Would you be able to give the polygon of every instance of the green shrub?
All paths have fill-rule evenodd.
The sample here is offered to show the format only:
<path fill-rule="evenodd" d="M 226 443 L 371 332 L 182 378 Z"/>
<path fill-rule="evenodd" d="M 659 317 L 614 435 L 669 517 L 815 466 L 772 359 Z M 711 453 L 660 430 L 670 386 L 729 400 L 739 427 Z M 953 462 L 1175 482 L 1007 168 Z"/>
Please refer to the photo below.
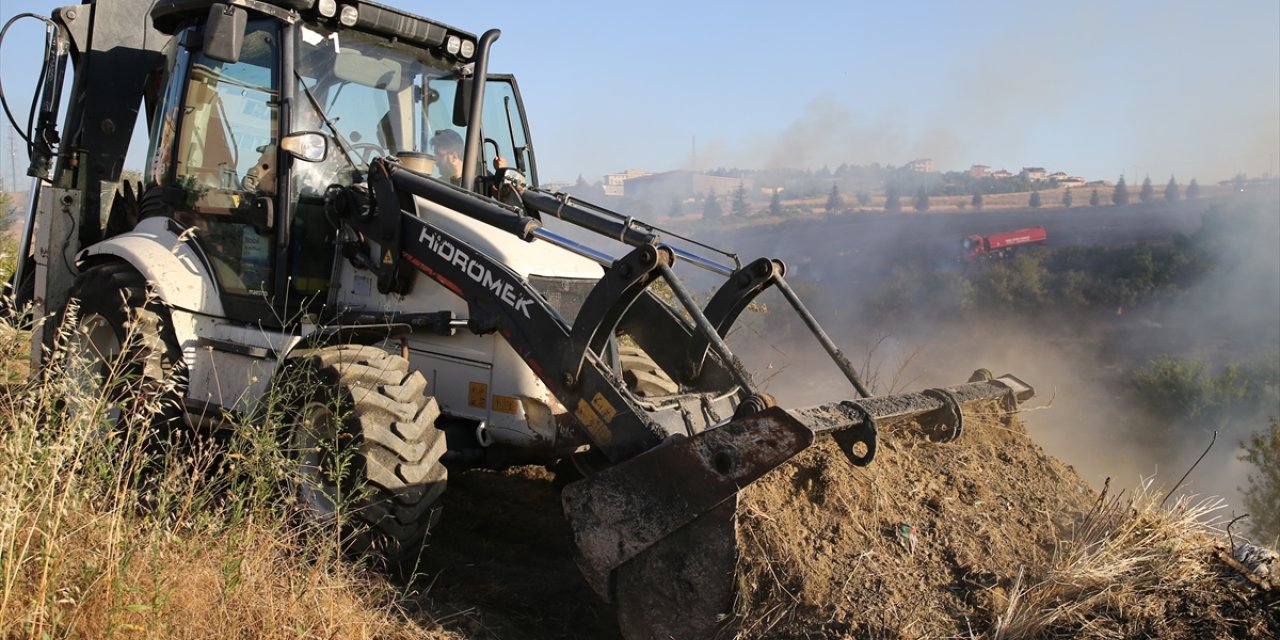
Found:
<path fill-rule="evenodd" d="M 1280 422 L 1272 416 L 1267 427 L 1253 434 L 1244 445 L 1246 452 L 1240 459 L 1252 463 L 1255 468 L 1248 478 L 1248 486 L 1243 488 L 1245 508 L 1250 516 L 1250 528 L 1263 544 L 1280 545 Z"/>

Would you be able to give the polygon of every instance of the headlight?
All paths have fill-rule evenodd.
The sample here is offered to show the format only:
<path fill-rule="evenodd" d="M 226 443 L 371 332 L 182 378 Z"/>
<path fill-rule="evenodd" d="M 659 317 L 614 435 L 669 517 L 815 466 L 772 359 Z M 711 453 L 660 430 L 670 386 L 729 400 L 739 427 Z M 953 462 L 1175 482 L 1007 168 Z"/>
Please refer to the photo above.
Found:
<path fill-rule="evenodd" d="M 475 43 L 470 40 L 463 40 L 461 44 L 460 53 L 463 58 L 469 59 L 475 54 Z"/>
<path fill-rule="evenodd" d="M 461 40 L 458 36 L 450 35 L 446 40 L 446 45 L 445 47 L 447 52 L 452 55 L 456 55 L 459 53 L 461 46 Z"/>
<path fill-rule="evenodd" d="M 337 12 L 337 7 L 336 0 L 320 0 L 317 4 L 317 10 L 320 15 L 327 18 L 332 18 Z"/>
<path fill-rule="evenodd" d="M 359 13 L 357 7 L 349 5 L 344 5 L 341 9 L 339 20 L 342 25 L 349 27 L 354 27 L 357 23 L 359 17 Z"/>

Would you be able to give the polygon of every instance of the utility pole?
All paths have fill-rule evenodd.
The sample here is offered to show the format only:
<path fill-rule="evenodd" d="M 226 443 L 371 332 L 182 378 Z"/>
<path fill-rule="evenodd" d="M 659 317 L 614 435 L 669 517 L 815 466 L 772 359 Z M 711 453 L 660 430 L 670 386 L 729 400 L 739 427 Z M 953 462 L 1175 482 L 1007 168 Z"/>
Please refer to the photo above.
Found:
<path fill-rule="evenodd" d="M 10 160 L 10 174 L 11 178 L 8 184 L 12 188 L 16 187 L 17 183 L 16 166 L 17 168 L 16 153 L 16 147 L 14 137 L 14 131 L 12 127 L 7 127 L 8 131 L 8 141 Z"/>

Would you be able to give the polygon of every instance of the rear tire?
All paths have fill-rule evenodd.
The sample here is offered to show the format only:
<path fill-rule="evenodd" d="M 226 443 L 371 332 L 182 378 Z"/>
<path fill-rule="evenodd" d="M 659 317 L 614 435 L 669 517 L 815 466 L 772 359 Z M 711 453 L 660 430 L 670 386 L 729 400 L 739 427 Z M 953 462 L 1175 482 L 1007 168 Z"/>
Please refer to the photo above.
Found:
<path fill-rule="evenodd" d="M 315 521 L 331 520 L 344 511 L 355 517 L 344 523 L 348 551 L 385 560 L 390 568 L 402 568 L 415 559 L 436 517 L 434 506 L 446 486 L 447 471 L 439 460 L 447 448 L 444 433 L 434 427 L 439 411 L 435 398 L 425 395 L 426 381 L 420 372 L 410 371 L 408 361 L 374 347 L 344 345 L 308 350 L 289 356 L 277 385 L 284 402 L 286 448 L 300 463 L 299 479 L 293 486 L 306 518 Z"/>

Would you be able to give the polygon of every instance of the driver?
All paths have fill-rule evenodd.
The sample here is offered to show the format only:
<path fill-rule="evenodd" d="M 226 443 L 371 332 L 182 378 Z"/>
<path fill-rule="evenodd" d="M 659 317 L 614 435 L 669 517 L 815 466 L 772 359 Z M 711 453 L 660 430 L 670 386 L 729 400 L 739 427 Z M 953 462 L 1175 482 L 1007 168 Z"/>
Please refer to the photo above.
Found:
<path fill-rule="evenodd" d="M 436 165 L 440 173 L 440 177 L 455 185 L 461 186 L 461 182 L 463 162 L 463 141 L 461 136 L 457 131 L 450 129 L 441 129 L 433 136 L 431 142 L 436 161 Z M 499 171 L 508 165 L 502 156 L 496 156 L 493 161 L 494 171 Z"/>
<path fill-rule="evenodd" d="M 455 185 L 461 185 L 463 154 L 463 139 L 457 131 L 450 129 L 441 129 L 432 138 L 433 151 L 437 161 L 436 165 L 440 173 L 440 178 L 446 180 Z"/>

